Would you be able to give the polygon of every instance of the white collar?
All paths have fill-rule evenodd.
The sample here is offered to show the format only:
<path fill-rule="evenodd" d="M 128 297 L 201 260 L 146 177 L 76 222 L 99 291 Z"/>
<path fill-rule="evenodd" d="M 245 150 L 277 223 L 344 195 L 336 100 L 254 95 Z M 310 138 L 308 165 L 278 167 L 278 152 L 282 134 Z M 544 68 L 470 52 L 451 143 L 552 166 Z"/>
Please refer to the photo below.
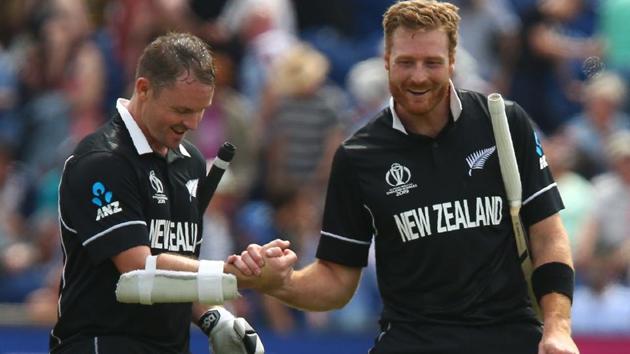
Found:
<path fill-rule="evenodd" d="M 453 82 L 449 80 L 450 93 L 449 100 L 450 112 L 452 113 L 454 121 L 457 121 L 461 115 L 463 108 L 461 101 L 456 92 Z M 389 104 L 389 108 L 392 114 L 393 120 L 392 127 L 397 130 L 407 135 L 409 135 L 397 114 L 394 108 L 394 101 L 393 97 L 390 97 Z"/>
<path fill-rule="evenodd" d="M 133 143 L 139 155 L 154 153 L 148 142 L 147 138 L 131 115 L 127 108 L 129 100 L 122 98 L 117 98 L 116 107 L 122 119 L 125 126 L 129 132 Z M 187 157 L 192 157 L 182 144 L 180 144 L 179 149 L 181 154 Z"/>

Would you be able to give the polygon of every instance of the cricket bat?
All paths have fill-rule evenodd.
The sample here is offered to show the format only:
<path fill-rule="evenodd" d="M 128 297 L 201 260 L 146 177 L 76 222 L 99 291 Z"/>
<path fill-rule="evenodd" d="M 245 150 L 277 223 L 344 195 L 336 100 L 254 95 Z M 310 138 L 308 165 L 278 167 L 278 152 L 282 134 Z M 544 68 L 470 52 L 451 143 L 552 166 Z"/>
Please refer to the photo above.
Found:
<path fill-rule="evenodd" d="M 492 93 L 487 98 L 488 105 L 499 161 L 501 173 L 509 205 L 511 221 L 515 238 L 519 260 L 523 274 L 527 283 L 528 291 L 532 306 L 539 320 L 542 322 L 542 315 L 532 288 L 531 279 L 533 270 L 533 266 L 528 246 L 525 230 L 520 218 L 520 211 L 522 203 L 522 187 L 519 170 L 513 145 L 506 113 L 504 101 L 501 95 L 497 93 Z"/>

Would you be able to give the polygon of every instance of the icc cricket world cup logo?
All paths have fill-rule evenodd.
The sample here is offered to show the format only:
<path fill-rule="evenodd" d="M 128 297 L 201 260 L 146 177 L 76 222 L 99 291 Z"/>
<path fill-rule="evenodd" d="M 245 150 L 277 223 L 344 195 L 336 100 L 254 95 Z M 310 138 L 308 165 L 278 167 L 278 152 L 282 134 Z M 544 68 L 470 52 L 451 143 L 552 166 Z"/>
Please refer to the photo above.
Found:
<path fill-rule="evenodd" d="M 409 182 L 411 175 L 410 171 L 407 167 L 403 166 L 398 163 L 393 163 L 390 168 L 386 174 L 386 181 L 390 186 L 395 187 L 403 185 Z"/>

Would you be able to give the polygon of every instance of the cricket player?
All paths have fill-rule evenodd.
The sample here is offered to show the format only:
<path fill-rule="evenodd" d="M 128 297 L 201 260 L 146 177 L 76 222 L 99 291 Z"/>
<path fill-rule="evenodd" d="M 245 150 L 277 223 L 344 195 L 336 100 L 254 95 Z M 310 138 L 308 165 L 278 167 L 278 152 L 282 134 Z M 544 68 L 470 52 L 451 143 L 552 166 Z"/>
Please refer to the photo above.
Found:
<path fill-rule="evenodd" d="M 205 109 L 211 105 L 214 92 L 215 73 L 212 54 L 205 43 L 193 35 L 172 33 L 158 38 L 146 47 L 138 63 L 133 94 L 130 100 L 118 99 L 117 114 L 99 130 L 81 141 L 65 163 L 60 188 L 59 218 L 61 222 L 64 263 L 59 295 L 58 320 L 50 334 L 50 349 L 52 353 L 112 354 L 133 353 L 189 353 L 189 330 L 191 321 L 197 323 L 209 337 L 213 352 L 217 354 L 263 353 L 262 344 L 253 330 L 243 318 L 237 318 L 221 307 L 208 308 L 199 304 L 183 303 L 154 303 L 152 297 L 161 295 L 151 276 L 142 278 L 141 304 L 121 303 L 115 298 L 116 285 L 121 273 L 147 269 L 149 276 L 160 270 L 187 271 L 205 275 L 208 281 L 200 282 L 199 297 L 218 304 L 224 300 L 222 292 L 223 262 L 197 261 L 202 237 L 202 214 L 197 201 L 196 188 L 206 175 L 206 163 L 200 152 L 183 137 L 187 132 L 197 127 Z"/>
<path fill-rule="evenodd" d="M 558 215 L 563 206 L 557 187 L 549 171 L 544 153 L 527 114 L 515 103 L 506 105 L 509 124 L 522 181 L 523 197 L 521 216 L 529 235 L 534 268 L 532 280 L 536 300 L 542 309 L 544 326 L 538 321 L 532 308 L 516 248 L 486 97 L 478 93 L 455 88 L 452 83 L 459 17 L 456 5 L 430 0 L 411 0 L 394 3 L 384 15 L 385 52 L 384 57 L 392 97 L 387 107 L 339 147 L 334 158 L 326 199 L 322 231 L 315 262 L 300 270 L 292 270 L 297 256 L 291 250 L 280 247 L 251 245 L 239 256 L 230 256 L 227 260 L 246 274 L 261 274 L 255 287 L 296 308 L 311 311 L 326 311 L 344 306 L 354 294 L 371 245 L 375 244 L 377 278 L 384 305 L 380 321 L 381 328 L 370 354 L 506 354 L 577 354 L 578 350 L 571 337 L 570 313 L 574 273 L 567 235 Z"/>

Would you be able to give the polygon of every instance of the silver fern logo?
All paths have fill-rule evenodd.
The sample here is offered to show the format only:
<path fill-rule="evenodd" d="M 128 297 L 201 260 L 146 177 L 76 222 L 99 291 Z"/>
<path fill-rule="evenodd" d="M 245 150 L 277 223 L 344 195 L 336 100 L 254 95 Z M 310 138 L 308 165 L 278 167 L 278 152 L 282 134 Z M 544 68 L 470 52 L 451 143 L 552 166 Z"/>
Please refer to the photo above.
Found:
<path fill-rule="evenodd" d="M 497 146 L 492 146 L 492 147 L 480 150 L 477 151 L 471 154 L 465 159 L 468 164 L 469 168 L 469 172 L 468 173 L 470 177 L 472 174 L 472 170 L 478 169 L 481 170 L 484 166 L 489 157 L 495 152 Z"/>

